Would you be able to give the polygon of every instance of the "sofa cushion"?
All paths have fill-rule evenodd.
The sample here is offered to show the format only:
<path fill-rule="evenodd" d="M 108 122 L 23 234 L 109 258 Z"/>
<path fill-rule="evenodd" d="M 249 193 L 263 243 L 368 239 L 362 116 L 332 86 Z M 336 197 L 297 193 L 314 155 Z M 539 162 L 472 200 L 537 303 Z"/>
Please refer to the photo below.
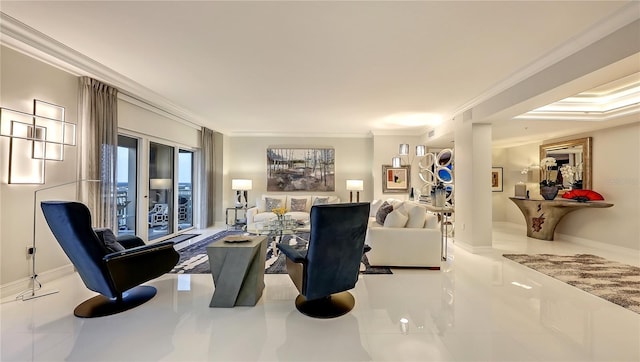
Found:
<path fill-rule="evenodd" d="M 429 214 L 426 214 L 424 228 L 435 229 L 439 228 L 438 227 L 438 219 L 437 215 L 431 213 L 427 213 Z"/>
<path fill-rule="evenodd" d="M 259 198 L 256 201 L 256 206 L 259 212 L 271 212 L 271 209 L 266 207 L 266 199 L 268 198 L 273 199 L 277 199 L 282 201 L 282 204 L 280 206 L 286 207 L 286 203 L 287 199 L 286 195 L 270 194 L 266 194 L 268 195 L 263 195 Z"/>
<path fill-rule="evenodd" d="M 327 195 L 323 195 L 321 196 L 312 196 L 312 200 L 311 205 L 329 204 L 333 204 L 341 202 L 340 201 L 340 200 L 337 196 Z"/>
<path fill-rule="evenodd" d="M 404 201 L 402 200 L 390 198 L 385 201 L 389 204 L 390 204 L 396 209 L 403 205 Z"/>
<path fill-rule="evenodd" d="M 319 205 L 328 204 L 328 197 L 316 197 L 313 202 L 313 205 Z"/>
<path fill-rule="evenodd" d="M 266 211 L 270 211 L 277 208 L 285 207 L 285 204 L 283 199 L 279 198 L 265 197 L 265 209 Z"/>
<path fill-rule="evenodd" d="M 399 210 L 394 210 L 388 214 L 384 222 L 384 227 L 389 228 L 404 228 L 408 220 L 408 219 L 407 215 L 406 215 Z"/>
<path fill-rule="evenodd" d="M 308 222 L 310 218 L 310 214 L 308 212 L 302 211 L 304 212 L 291 211 L 284 214 L 291 216 L 291 218 L 297 221 L 306 222 Z"/>
<path fill-rule="evenodd" d="M 377 200 L 373 200 L 370 204 L 370 217 L 375 217 L 380 206 L 382 205 L 383 201 L 379 199 L 375 199 Z"/>
<path fill-rule="evenodd" d="M 271 212 L 263 212 L 261 213 L 257 213 L 254 217 L 253 222 L 263 222 L 276 219 L 277 217 L 275 213 Z"/>
<path fill-rule="evenodd" d="M 378 209 L 377 213 L 376 214 L 376 220 L 380 225 L 384 225 L 385 220 L 389 213 L 393 212 L 393 206 L 388 203 L 385 201 Z"/>
<path fill-rule="evenodd" d="M 408 219 L 407 223 L 405 227 L 410 228 L 423 228 L 425 224 L 426 216 L 426 211 L 423 207 L 415 205 L 417 206 L 410 207 L 408 213 Z"/>
<path fill-rule="evenodd" d="M 309 197 L 296 197 L 292 196 L 287 198 L 287 200 L 289 204 L 288 207 L 289 210 L 297 212 L 309 212 L 310 210 L 310 204 L 311 198 Z"/>
<path fill-rule="evenodd" d="M 117 240 L 116 236 L 114 234 L 111 229 L 106 228 L 100 229 L 102 241 L 103 241 L 104 245 L 110 253 L 124 251 L 125 249 Z"/>

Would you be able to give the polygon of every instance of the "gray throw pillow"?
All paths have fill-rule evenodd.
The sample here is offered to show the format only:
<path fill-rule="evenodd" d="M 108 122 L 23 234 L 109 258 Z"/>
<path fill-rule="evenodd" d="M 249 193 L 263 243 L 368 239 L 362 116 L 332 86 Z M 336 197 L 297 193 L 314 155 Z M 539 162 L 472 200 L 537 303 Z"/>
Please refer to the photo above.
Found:
<path fill-rule="evenodd" d="M 314 201 L 313 205 L 317 205 L 328 204 L 329 197 L 323 197 L 325 198 L 317 197 Z"/>
<path fill-rule="evenodd" d="M 393 206 L 387 202 L 385 201 L 380 207 L 377 212 L 376 215 L 376 222 L 381 225 L 384 225 L 385 220 L 388 214 L 392 212 L 393 210 Z"/>
<path fill-rule="evenodd" d="M 270 211 L 276 208 L 278 208 L 282 207 L 282 200 L 280 199 L 265 197 L 265 209 L 268 211 Z"/>
<path fill-rule="evenodd" d="M 306 210 L 306 199 L 298 199 L 292 198 L 291 201 L 291 211 L 301 212 L 305 212 Z"/>
<path fill-rule="evenodd" d="M 105 246 L 110 253 L 124 251 L 125 249 L 117 240 L 117 239 L 113 232 L 109 229 L 104 229 L 103 231 L 102 229 L 102 234 L 103 242 Z"/>

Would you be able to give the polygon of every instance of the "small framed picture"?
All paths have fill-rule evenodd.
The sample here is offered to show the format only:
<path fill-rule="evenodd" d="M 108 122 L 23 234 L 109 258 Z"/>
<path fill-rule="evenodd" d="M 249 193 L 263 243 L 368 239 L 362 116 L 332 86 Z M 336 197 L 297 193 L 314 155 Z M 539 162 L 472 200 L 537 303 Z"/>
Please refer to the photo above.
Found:
<path fill-rule="evenodd" d="M 501 167 L 492 167 L 491 181 L 492 191 L 495 192 L 503 192 L 503 168 Z"/>
<path fill-rule="evenodd" d="M 393 167 L 390 165 L 383 165 L 382 168 L 383 175 L 382 179 L 383 193 L 408 193 L 410 188 L 410 166 Z"/>

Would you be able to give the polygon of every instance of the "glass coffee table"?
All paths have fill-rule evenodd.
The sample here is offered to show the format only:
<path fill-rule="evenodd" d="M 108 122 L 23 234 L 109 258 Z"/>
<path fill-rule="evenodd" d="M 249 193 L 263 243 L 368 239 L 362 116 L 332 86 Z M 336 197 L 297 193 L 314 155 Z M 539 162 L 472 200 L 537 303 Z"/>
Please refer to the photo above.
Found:
<path fill-rule="evenodd" d="M 268 236 L 272 245 L 273 256 L 277 256 L 279 254 L 279 250 L 277 249 L 276 244 L 282 241 L 283 236 L 288 235 L 293 235 L 296 239 L 300 239 L 308 243 L 308 241 L 298 236 L 299 233 L 309 233 L 310 229 L 309 222 L 301 223 L 293 219 L 285 219 L 281 220 L 273 220 L 262 222 L 258 222 L 247 227 L 246 232 L 250 234 Z"/>

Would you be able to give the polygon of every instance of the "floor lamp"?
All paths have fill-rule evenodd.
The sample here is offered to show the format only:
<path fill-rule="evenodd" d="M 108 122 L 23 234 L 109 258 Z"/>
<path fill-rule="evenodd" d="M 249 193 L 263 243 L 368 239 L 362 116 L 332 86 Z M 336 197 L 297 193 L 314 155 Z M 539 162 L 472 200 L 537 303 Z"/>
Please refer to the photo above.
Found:
<path fill-rule="evenodd" d="M 38 192 L 39 192 L 77 183 L 84 182 L 100 182 L 100 180 L 76 180 L 38 189 L 34 191 L 33 212 L 32 245 L 29 250 L 29 252 L 32 258 L 32 273 L 31 277 L 32 285 L 31 289 L 23 292 L 19 293 L 16 299 L 23 300 L 24 301 L 49 295 L 60 292 L 58 290 L 44 291 L 40 290 L 42 285 L 37 279 L 38 276 L 36 272 L 36 233 L 37 199 Z"/>

